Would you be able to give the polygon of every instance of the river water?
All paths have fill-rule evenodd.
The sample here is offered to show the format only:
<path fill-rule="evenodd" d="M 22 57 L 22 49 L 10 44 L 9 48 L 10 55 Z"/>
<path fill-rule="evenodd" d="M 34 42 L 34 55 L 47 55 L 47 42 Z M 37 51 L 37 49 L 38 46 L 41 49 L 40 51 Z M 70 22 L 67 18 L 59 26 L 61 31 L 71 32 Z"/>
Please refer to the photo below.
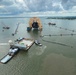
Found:
<path fill-rule="evenodd" d="M 21 51 L 16 55 L 6 64 L 1 64 L 0 62 L 0 75 L 76 75 L 76 35 L 71 35 L 63 36 L 63 34 L 76 34 L 76 20 L 59 19 L 54 19 L 40 18 L 43 26 L 43 30 L 40 32 L 41 31 L 32 30 L 31 32 L 27 32 L 28 22 L 29 22 L 29 18 L 2 18 L 4 19 L 0 19 L 0 59 L 8 53 L 9 48 L 8 41 L 10 40 L 14 41 L 16 39 L 20 37 L 30 38 L 37 39 L 42 43 L 42 46 L 36 46 L 35 44 L 27 51 L 29 52 Z M 14 33 L 17 26 L 17 23 L 20 23 L 17 34 L 16 33 L 13 37 L 12 34 Z M 56 25 L 55 26 L 49 25 L 48 26 L 48 22 L 56 23 Z M 5 25 L 10 27 L 10 29 L 3 29 L 3 25 L 4 27 Z M 61 35 L 62 33 L 62 36 L 55 36 L 57 35 Z M 50 35 L 56 35 L 54 36 L 49 36 Z M 43 36 L 45 37 L 39 37 L 42 36 Z M 48 35 L 46 36 L 43 35 Z M 62 28 L 59 28 L 60 27 Z M 73 30 L 75 31 L 72 31 Z"/>

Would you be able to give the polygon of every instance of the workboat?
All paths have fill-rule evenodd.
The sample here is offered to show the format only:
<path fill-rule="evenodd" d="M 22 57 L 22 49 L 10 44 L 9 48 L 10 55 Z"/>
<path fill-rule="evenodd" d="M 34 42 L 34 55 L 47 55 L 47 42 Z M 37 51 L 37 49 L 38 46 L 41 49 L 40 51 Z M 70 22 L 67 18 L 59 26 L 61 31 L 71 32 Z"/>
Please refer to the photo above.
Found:
<path fill-rule="evenodd" d="M 53 23 L 49 22 L 48 25 L 56 25 L 56 23 Z"/>
<path fill-rule="evenodd" d="M 35 40 L 35 44 L 39 46 L 43 46 L 42 45 L 38 40 Z"/>
<path fill-rule="evenodd" d="M 3 27 L 3 29 L 10 29 L 10 27 L 6 26 L 8 27 Z"/>
<path fill-rule="evenodd" d="M 17 48 L 10 48 L 10 49 L 7 55 L 4 56 L 0 61 L 0 62 L 4 64 L 8 62 L 11 58 L 19 52 L 19 49 Z"/>
<path fill-rule="evenodd" d="M 10 44 L 10 49 L 8 53 L 6 53 L 8 54 L 4 56 L 0 61 L 1 63 L 5 64 L 6 63 L 15 55 L 21 50 L 28 51 L 29 48 L 34 44 L 34 40 L 32 39 L 22 38 L 18 38 L 20 39 L 15 40 L 15 44 L 11 45 Z"/>

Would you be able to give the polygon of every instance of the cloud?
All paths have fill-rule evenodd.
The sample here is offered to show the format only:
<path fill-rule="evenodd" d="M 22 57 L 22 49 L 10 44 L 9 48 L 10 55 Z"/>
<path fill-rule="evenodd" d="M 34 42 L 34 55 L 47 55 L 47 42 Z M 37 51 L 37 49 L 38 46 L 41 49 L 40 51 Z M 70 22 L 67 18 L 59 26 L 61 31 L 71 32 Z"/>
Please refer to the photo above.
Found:
<path fill-rule="evenodd" d="M 14 2 L 14 0 L 0 0 L 0 5 L 3 5 L 8 6 L 13 4 Z"/>
<path fill-rule="evenodd" d="M 23 4 L 25 3 L 21 1 L 23 0 L 19 1 L 21 0 L 17 1 L 19 0 L 13 0 L 5 1 L 7 0 L 2 0 L 0 3 L 0 13 L 3 13 L 4 15 L 4 13 L 12 15 L 14 15 L 22 13 L 26 11 L 29 11 L 28 6 L 27 8 L 26 4 Z"/>
<path fill-rule="evenodd" d="M 37 12 L 48 12 L 49 10 L 50 13 L 54 12 L 58 13 L 56 12 L 64 12 L 62 11 L 71 12 L 76 12 L 76 0 L 0 0 L 0 17 L 3 13 L 4 14 L 14 15 L 27 13 L 30 12 L 28 13 L 35 12 L 34 14 Z"/>
<path fill-rule="evenodd" d="M 55 11 L 57 8 L 57 12 L 59 10 L 60 12 L 60 10 L 64 11 L 65 10 L 61 4 L 61 2 L 55 3 L 55 1 L 52 5 Z"/>
<path fill-rule="evenodd" d="M 76 0 L 62 0 L 62 2 L 61 3 L 65 10 L 66 9 L 67 10 L 72 9 L 73 6 L 76 6 Z"/>
<path fill-rule="evenodd" d="M 69 10 L 70 13 L 71 11 L 76 13 L 76 6 L 73 6 L 72 9 Z"/>
<path fill-rule="evenodd" d="M 0 8 L 4 8 L 4 6 L 2 5 L 0 5 Z"/>

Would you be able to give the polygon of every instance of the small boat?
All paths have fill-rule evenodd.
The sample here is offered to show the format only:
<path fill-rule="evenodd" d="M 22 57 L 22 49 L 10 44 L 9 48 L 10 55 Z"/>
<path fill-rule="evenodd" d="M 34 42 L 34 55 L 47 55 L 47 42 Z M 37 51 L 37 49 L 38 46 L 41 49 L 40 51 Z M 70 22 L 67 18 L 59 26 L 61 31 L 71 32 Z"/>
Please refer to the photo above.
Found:
<path fill-rule="evenodd" d="M 48 25 L 56 25 L 56 23 L 53 23 L 49 22 Z"/>
<path fill-rule="evenodd" d="M 10 29 L 10 27 L 3 27 L 3 29 Z"/>
<path fill-rule="evenodd" d="M 27 30 L 28 32 L 31 31 L 32 28 L 31 27 L 27 27 Z"/>
<path fill-rule="evenodd" d="M 43 46 L 42 45 L 38 40 L 35 40 L 35 44 L 39 46 Z"/>
<path fill-rule="evenodd" d="M 11 61 L 12 56 L 13 58 L 15 54 L 16 55 L 18 53 L 19 49 L 17 48 L 13 48 L 15 49 L 11 48 L 8 53 L 8 54 L 3 57 L 0 61 L 0 62 L 4 64 L 8 62 L 10 59 Z"/>

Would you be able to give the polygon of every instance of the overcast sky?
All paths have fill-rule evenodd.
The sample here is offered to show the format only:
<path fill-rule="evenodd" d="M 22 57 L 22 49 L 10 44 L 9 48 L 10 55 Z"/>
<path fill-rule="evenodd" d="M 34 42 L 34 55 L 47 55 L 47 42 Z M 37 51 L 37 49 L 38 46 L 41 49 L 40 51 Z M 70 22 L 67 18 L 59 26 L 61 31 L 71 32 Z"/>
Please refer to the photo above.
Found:
<path fill-rule="evenodd" d="M 30 13 L 34 12 L 35 13 L 42 12 L 46 13 L 44 12 L 48 12 L 51 13 L 49 12 L 53 13 L 62 12 L 67 13 L 65 12 L 75 13 L 76 11 L 76 0 L 0 0 L 0 16 L 3 15 L 18 15 L 26 13 Z"/>

